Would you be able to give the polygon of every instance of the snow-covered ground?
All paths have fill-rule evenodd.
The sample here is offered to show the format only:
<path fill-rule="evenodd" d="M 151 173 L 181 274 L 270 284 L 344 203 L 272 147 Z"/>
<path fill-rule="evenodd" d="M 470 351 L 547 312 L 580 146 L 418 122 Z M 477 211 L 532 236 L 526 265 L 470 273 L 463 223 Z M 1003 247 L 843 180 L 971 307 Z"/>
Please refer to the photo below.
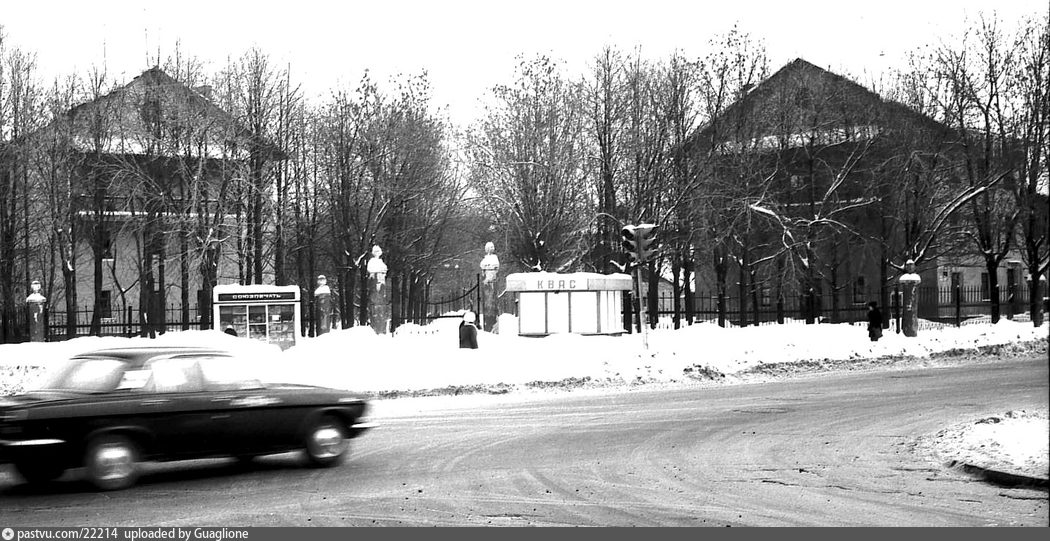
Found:
<path fill-rule="evenodd" d="M 138 338 L 94 337 L 61 342 L 0 345 L 0 396 L 21 390 L 47 366 L 53 366 L 74 353 L 107 347 L 141 345 L 206 345 L 241 351 L 256 360 L 266 380 L 324 385 L 387 396 L 438 389 L 481 390 L 497 392 L 539 388 L 686 382 L 701 380 L 732 381 L 754 373 L 774 376 L 795 370 L 871 366 L 871 360 L 903 358 L 931 359 L 943 354 L 974 352 L 993 347 L 1047 341 L 1049 327 L 1009 321 L 923 331 L 913 339 L 889 331 L 879 342 L 869 342 L 865 326 L 844 324 L 807 325 L 800 323 L 739 328 L 721 328 L 711 322 L 678 329 L 649 331 L 647 349 L 643 347 L 641 335 L 605 336 L 555 335 L 539 339 L 479 332 L 479 350 L 458 349 L 458 319 L 442 319 L 428 326 L 403 325 L 395 335 L 377 335 L 368 327 L 355 327 L 304 340 L 284 353 L 275 347 L 213 331 L 172 332 L 151 340 Z M 1046 436 L 1037 450 L 1028 437 L 1035 422 L 1044 437 L 1047 433 L 1046 411 L 996 424 L 997 432 L 990 434 L 975 423 L 974 435 L 956 438 L 960 445 L 969 446 L 982 437 L 995 438 L 999 449 L 1008 449 L 1047 462 Z M 500 317 L 501 328 L 517 328 L 513 315 Z"/>

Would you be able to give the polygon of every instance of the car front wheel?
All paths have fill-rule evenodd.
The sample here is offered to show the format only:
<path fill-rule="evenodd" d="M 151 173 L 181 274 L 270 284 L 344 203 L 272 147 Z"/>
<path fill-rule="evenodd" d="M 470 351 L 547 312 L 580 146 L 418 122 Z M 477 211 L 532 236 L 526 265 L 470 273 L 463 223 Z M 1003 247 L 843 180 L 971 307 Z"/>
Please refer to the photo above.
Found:
<path fill-rule="evenodd" d="M 306 434 L 305 449 L 306 457 L 312 465 L 320 467 L 328 467 L 340 463 L 346 455 L 349 445 L 344 426 L 336 419 L 330 416 L 325 416 L 312 425 Z"/>
<path fill-rule="evenodd" d="M 131 440 L 123 436 L 112 435 L 99 437 L 92 441 L 88 446 L 85 458 L 85 464 L 88 480 L 98 488 L 102 490 L 117 490 L 129 487 L 136 481 L 139 471 L 138 459 L 139 455 L 137 448 Z"/>

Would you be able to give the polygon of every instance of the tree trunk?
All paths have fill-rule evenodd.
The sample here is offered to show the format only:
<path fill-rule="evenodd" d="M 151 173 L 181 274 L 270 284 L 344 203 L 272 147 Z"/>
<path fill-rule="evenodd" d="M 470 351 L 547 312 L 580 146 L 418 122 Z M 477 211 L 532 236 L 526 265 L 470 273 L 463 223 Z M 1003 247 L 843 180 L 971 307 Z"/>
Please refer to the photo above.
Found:
<path fill-rule="evenodd" d="M 695 318 L 695 301 L 693 287 L 694 263 L 690 254 L 685 258 L 683 272 L 684 270 L 684 288 L 686 325 L 692 325 Z"/>
<path fill-rule="evenodd" d="M 681 328 L 681 309 L 682 279 L 681 272 L 682 268 L 679 262 L 679 259 L 676 255 L 672 260 L 673 292 L 673 324 L 675 330 Z"/>
<path fill-rule="evenodd" d="M 723 254 L 725 250 L 722 246 L 715 248 L 714 259 L 714 268 L 716 277 L 718 324 L 721 327 L 726 327 L 726 314 L 727 310 L 726 303 L 727 277 L 728 271 Z"/>
<path fill-rule="evenodd" d="M 749 287 L 751 299 L 752 317 L 752 323 L 757 327 L 760 323 L 760 308 L 759 291 L 757 275 L 757 270 L 755 265 L 749 265 Z"/>
<path fill-rule="evenodd" d="M 741 263 L 738 267 L 738 294 L 739 300 L 738 304 L 739 326 L 744 327 L 748 326 L 747 313 L 747 299 L 748 295 L 747 274 L 746 270 L 748 266 L 748 253 L 745 247 L 743 250 Z"/>
<path fill-rule="evenodd" d="M 190 286 L 189 277 L 190 273 L 189 262 L 189 248 L 187 234 L 183 232 L 179 232 L 179 265 L 180 287 L 180 300 L 181 308 L 180 313 L 182 330 L 188 330 L 190 321 Z M 198 301 L 198 314 L 200 307 Z"/>
<path fill-rule="evenodd" d="M 65 290 L 66 330 L 66 338 L 69 339 L 76 337 L 77 332 L 76 328 L 77 318 L 77 284 L 75 267 L 73 262 L 63 262 L 62 272 Z"/>
<path fill-rule="evenodd" d="M 1000 303 L 1000 295 L 998 277 L 998 264 L 993 260 L 986 260 L 986 269 L 988 276 L 990 306 L 991 312 L 991 322 L 994 324 L 999 322 L 1001 316 Z"/>
<path fill-rule="evenodd" d="M 368 310 L 370 297 L 369 280 L 366 268 L 362 265 L 358 272 L 360 273 L 359 280 L 359 306 L 358 321 L 360 325 L 365 326 L 369 325 L 369 315 Z"/>

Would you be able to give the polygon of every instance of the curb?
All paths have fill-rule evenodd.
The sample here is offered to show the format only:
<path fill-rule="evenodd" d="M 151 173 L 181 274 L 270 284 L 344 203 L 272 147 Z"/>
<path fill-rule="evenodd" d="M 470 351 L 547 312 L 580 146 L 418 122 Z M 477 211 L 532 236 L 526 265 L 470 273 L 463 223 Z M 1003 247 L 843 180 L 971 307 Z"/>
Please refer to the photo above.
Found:
<path fill-rule="evenodd" d="M 1050 479 L 1009 473 L 982 467 L 966 463 L 961 463 L 953 460 L 946 464 L 949 468 L 958 470 L 962 472 L 979 478 L 985 481 L 998 486 L 1009 488 L 1013 488 L 1018 487 L 1023 488 L 1050 489 Z"/>

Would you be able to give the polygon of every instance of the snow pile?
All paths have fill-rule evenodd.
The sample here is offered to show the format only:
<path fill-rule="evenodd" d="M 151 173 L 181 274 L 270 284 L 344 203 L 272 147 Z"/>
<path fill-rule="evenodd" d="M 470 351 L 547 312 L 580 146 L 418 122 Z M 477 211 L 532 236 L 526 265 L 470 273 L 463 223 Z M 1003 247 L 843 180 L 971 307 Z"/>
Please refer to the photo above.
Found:
<path fill-rule="evenodd" d="M 643 347 L 641 334 L 606 336 L 555 335 L 539 338 L 479 332 L 479 350 L 458 349 L 458 318 L 446 318 L 427 326 L 405 325 L 394 335 L 376 335 L 368 326 L 337 330 L 316 338 L 304 338 L 295 346 L 283 352 L 272 346 L 211 331 L 171 332 L 152 340 L 139 338 L 93 337 L 45 344 L 33 343 L 0 346 L 0 382 L 0 395 L 32 367 L 50 366 L 76 353 L 115 346 L 192 345 L 231 349 L 257 360 L 266 380 L 314 384 L 372 392 L 426 390 L 454 386 L 515 385 L 572 380 L 618 383 L 683 381 L 691 374 L 734 375 L 769 364 L 820 363 L 896 357 L 928 357 L 937 353 L 975 351 L 982 347 L 1047 340 L 1047 324 L 1035 329 L 1031 324 L 1004 320 L 995 325 L 973 325 L 920 332 L 918 337 L 910 338 L 891 332 L 875 343 L 869 341 L 864 326 L 844 324 L 807 325 L 797 322 L 756 327 L 722 328 L 713 323 L 702 323 L 677 330 L 663 329 L 648 332 L 648 349 Z M 517 328 L 513 316 L 501 316 L 499 325 L 505 329 Z"/>
<path fill-rule="evenodd" d="M 933 454 L 943 462 L 962 464 L 1010 474 L 1046 479 L 1050 476 L 1050 422 L 1046 411 L 1035 412 L 1020 410 L 990 416 L 949 427 L 937 433 L 927 445 L 932 447 Z"/>
<path fill-rule="evenodd" d="M 675 330 L 649 331 L 648 349 L 643 348 L 641 335 L 607 336 L 553 335 L 541 339 L 480 332 L 478 350 L 458 350 L 457 320 L 448 319 L 426 327 L 401 327 L 396 336 L 376 335 L 368 328 L 339 329 L 319 338 L 308 340 L 284 353 L 284 360 L 297 382 L 308 383 L 312 375 L 323 374 L 326 385 L 373 391 L 434 389 L 442 387 L 503 384 L 512 385 L 569 380 L 584 380 L 618 383 L 682 381 L 691 373 L 734 375 L 764 364 L 860 360 L 885 357 L 924 357 L 943 352 L 975 351 L 983 347 L 1046 339 L 1047 329 L 1005 320 L 996 325 L 975 325 L 924 332 L 914 339 L 891 333 L 875 344 L 868 340 L 864 326 L 791 324 L 740 328 L 722 328 L 710 322 Z M 516 328 L 512 318 L 501 317 L 502 328 Z"/>

